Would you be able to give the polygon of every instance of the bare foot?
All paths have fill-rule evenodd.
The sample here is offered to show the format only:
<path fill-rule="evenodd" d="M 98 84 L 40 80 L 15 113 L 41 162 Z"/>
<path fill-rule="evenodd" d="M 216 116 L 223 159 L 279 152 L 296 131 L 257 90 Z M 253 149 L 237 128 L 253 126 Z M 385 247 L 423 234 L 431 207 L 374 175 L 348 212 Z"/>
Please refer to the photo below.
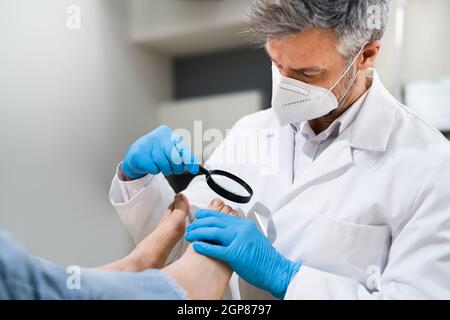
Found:
<path fill-rule="evenodd" d="M 167 259 L 174 246 L 181 240 L 185 233 L 186 224 L 186 220 L 189 210 L 189 203 L 186 197 L 182 194 L 177 194 L 173 202 L 166 211 L 156 229 L 136 247 L 130 255 L 141 261 L 141 270 L 153 268 L 159 269 L 164 267 Z"/>
<path fill-rule="evenodd" d="M 148 269 L 159 269 L 165 266 L 167 258 L 174 247 L 182 238 L 185 234 L 186 220 L 189 210 L 189 203 L 186 197 L 182 194 L 177 194 L 173 202 L 165 212 L 158 226 L 153 232 L 137 245 L 137 246 L 128 256 L 123 259 L 101 267 L 100 269 L 116 271 L 130 271 L 139 272 Z"/>
<path fill-rule="evenodd" d="M 183 256 L 177 261 L 162 270 L 174 279 L 188 293 L 188 297 L 195 300 L 204 299 L 222 299 L 229 282 L 232 272 L 229 266 L 224 262 L 220 261 L 198 254 L 190 245 Z M 214 199 L 207 209 L 238 215 L 238 213 L 229 206 L 225 205 L 220 199 Z"/>

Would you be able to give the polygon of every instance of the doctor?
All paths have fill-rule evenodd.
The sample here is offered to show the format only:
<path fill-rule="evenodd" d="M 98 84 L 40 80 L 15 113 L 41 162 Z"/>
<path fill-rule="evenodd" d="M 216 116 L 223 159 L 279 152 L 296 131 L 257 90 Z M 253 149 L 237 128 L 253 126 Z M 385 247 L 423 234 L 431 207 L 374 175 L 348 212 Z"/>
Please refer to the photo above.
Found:
<path fill-rule="evenodd" d="M 206 167 L 227 170 L 241 177 L 254 188 L 254 196 L 251 202 L 240 207 L 247 219 L 239 219 L 211 211 L 192 213 L 186 237 L 198 252 L 227 262 L 241 278 L 234 276 L 230 282 L 232 298 L 240 299 L 278 298 L 291 299 L 405 299 L 450 298 L 450 144 L 442 135 L 403 106 L 385 89 L 373 67 L 379 52 L 389 12 L 389 0 L 354 1 L 350 0 L 327 1 L 309 0 L 290 0 L 280 1 L 260 0 L 253 3 L 249 16 L 248 34 L 264 46 L 273 62 L 273 108 L 242 118 L 207 162 Z M 112 183 L 110 199 L 137 243 L 153 230 L 160 217 L 152 214 L 167 206 L 175 194 L 163 176 L 184 171 L 199 172 L 196 160 L 186 145 L 174 137 L 168 127 L 163 126 L 143 137 L 131 146 Z M 222 161 L 239 150 L 246 156 L 254 150 L 242 132 L 270 130 L 260 144 L 258 154 L 264 155 L 259 162 Z M 204 208 L 215 195 L 206 184 L 204 177 L 198 175 L 184 192 L 195 207 Z M 172 253 L 172 258 L 179 256 L 187 245 L 184 241 Z M 278 170 L 261 170 L 269 162 Z"/>

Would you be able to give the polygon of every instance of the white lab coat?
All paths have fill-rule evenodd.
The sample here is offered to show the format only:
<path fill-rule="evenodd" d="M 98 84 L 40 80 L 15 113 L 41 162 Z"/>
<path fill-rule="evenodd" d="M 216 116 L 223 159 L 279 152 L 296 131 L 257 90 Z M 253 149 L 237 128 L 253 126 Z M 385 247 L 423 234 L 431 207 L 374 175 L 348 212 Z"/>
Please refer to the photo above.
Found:
<path fill-rule="evenodd" d="M 354 123 L 327 148 L 293 185 L 294 132 L 290 126 L 280 128 L 271 109 L 244 117 L 237 123 L 224 142 L 215 152 L 206 165 L 230 171 L 246 180 L 255 191 L 252 201 L 248 204 L 239 206 L 248 218 L 256 221 L 276 248 L 290 260 L 302 260 L 303 266 L 290 283 L 285 299 L 405 299 L 450 298 L 450 143 L 437 131 L 433 129 L 395 100 L 383 86 L 375 71 L 373 84 Z M 172 200 L 174 193 L 163 176 L 146 177 L 129 185 L 130 200 L 124 201 L 123 186 L 115 176 L 111 189 L 111 200 L 121 219 L 137 242 L 153 230 L 162 213 Z M 265 159 L 279 164 L 279 170 L 270 174 L 261 169 L 261 163 L 222 163 L 222 155 L 235 151 L 244 152 L 250 149 L 241 135 L 240 129 L 272 129 L 262 140 L 260 153 Z M 184 192 L 195 207 L 206 207 L 215 194 L 208 188 L 203 177 L 197 177 Z M 251 299 L 270 298 L 269 294 L 249 285 L 234 275 L 230 282 L 232 298 Z M 181 244 L 174 250 L 172 258 L 179 256 L 184 248 Z M 278 137 L 281 144 L 274 143 Z"/>

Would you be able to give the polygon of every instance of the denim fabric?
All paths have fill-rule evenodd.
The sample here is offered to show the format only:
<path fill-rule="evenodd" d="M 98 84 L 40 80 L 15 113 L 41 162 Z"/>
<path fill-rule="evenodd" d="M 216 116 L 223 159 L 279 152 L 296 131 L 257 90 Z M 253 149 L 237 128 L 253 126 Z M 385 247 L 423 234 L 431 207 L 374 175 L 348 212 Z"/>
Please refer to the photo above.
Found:
<path fill-rule="evenodd" d="M 170 300 L 185 299 L 186 295 L 171 278 L 158 270 L 148 270 L 140 273 L 118 272 L 104 271 L 82 268 L 75 272 L 47 261 L 41 260 L 28 255 L 25 250 L 12 240 L 8 234 L 0 231 L 0 300 L 10 299 L 31 300 L 49 300 L 58 299 L 69 300 L 73 299 L 78 300 L 105 299 L 118 300 Z M 77 275 L 81 276 L 78 281 L 73 281 Z"/>

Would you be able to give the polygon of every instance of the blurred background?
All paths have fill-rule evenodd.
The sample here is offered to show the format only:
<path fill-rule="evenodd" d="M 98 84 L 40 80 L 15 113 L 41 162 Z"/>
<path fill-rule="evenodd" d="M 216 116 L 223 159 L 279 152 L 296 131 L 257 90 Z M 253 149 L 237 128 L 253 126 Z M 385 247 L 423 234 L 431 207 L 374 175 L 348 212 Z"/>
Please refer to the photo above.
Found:
<path fill-rule="evenodd" d="M 132 247 L 132 241 L 108 201 L 108 189 L 117 165 L 132 141 L 163 123 L 178 128 L 194 129 L 194 120 L 202 120 L 202 129 L 212 128 L 227 129 L 242 116 L 270 106 L 271 82 L 270 62 L 262 50 L 253 49 L 238 35 L 244 28 L 243 16 L 249 5 L 248 0 L 0 0 L 0 229 L 8 230 L 35 254 L 60 263 L 93 266 L 124 256 Z M 445 134 L 450 133 L 450 0 L 393 0 L 391 18 L 377 67 L 383 81 L 390 91 Z"/>

